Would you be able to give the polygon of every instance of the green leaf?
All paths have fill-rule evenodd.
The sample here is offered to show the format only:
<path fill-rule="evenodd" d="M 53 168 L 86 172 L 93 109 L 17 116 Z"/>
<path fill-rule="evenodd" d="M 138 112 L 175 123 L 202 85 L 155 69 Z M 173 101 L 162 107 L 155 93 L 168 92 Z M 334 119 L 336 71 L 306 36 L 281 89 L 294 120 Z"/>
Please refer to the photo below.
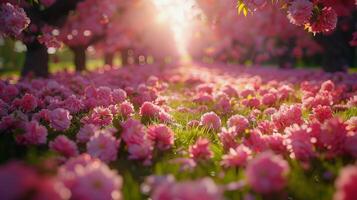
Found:
<path fill-rule="evenodd" d="M 243 11 L 244 16 L 247 16 L 248 12 L 247 8 L 244 8 Z"/>

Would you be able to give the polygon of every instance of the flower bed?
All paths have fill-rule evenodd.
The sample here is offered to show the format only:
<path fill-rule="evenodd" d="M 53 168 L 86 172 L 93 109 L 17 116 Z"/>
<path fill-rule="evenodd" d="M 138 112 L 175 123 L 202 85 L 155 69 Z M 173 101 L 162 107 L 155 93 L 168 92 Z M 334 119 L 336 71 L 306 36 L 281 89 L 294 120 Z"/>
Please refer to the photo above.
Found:
<path fill-rule="evenodd" d="M 355 162 L 357 155 L 357 74 L 329 74 L 318 71 L 304 70 L 282 70 L 269 68 L 223 65 L 191 64 L 183 66 L 133 66 L 117 69 L 104 69 L 83 74 L 58 73 L 47 79 L 26 79 L 16 82 L 12 80 L 0 81 L 0 199 L 143 199 L 150 197 L 155 200 L 174 199 L 291 199 L 352 199 L 356 197 L 357 169 Z"/>

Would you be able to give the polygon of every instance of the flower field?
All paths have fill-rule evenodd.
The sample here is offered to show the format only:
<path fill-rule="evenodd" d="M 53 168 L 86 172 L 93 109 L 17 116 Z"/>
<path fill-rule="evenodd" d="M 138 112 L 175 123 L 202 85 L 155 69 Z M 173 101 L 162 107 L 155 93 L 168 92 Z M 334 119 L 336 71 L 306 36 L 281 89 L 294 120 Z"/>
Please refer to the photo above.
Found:
<path fill-rule="evenodd" d="M 285 70 L 260 67 L 248 67 L 224 64 L 191 64 L 139 65 L 116 68 L 104 67 L 98 70 L 81 74 L 65 72 L 54 73 L 47 79 L 41 78 L 0 81 L 0 199 L 140 199 L 167 200 L 229 199 L 256 200 L 264 199 L 275 200 L 352 200 L 357 198 L 357 167 L 355 161 L 357 155 L 357 74 L 336 73 L 331 74 L 316 70 L 298 69 Z"/>

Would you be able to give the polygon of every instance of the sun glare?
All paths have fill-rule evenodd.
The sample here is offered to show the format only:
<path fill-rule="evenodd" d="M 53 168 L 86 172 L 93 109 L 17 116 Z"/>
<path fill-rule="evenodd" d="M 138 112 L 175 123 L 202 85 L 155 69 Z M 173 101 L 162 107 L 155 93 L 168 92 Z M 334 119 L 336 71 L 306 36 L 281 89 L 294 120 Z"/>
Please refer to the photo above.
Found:
<path fill-rule="evenodd" d="M 189 55 L 187 51 L 188 39 L 189 36 L 192 32 L 192 20 L 199 11 L 197 6 L 195 0 L 152 0 L 154 4 L 158 11 L 157 18 L 158 23 L 168 23 L 174 35 L 177 50 L 180 55 L 182 59 L 186 60 L 189 59 Z"/>

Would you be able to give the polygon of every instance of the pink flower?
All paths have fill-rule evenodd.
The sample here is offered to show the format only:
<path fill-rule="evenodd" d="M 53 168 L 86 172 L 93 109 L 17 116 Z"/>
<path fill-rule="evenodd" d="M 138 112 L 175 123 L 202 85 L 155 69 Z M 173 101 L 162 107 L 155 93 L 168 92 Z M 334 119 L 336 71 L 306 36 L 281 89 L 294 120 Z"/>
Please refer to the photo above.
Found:
<path fill-rule="evenodd" d="M 230 100 L 226 95 L 222 95 L 222 96 L 217 99 L 219 99 L 216 105 L 216 109 L 221 112 L 221 113 L 226 114 L 232 111 L 232 107 L 230 101 Z"/>
<path fill-rule="evenodd" d="M 200 104 L 208 104 L 212 102 L 213 102 L 213 96 L 209 94 L 203 93 L 199 93 L 198 95 L 193 98 L 193 102 Z"/>
<path fill-rule="evenodd" d="M 311 158 L 315 157 L 314 147 L 311 141 L 312 138 L 308 131 L 308 127 L 305 125 L 299 126 L 295 124 L 295 125 L 292 126 L 285 129 L 286 137 L 286 142 L 287 148 L 290 152 L 291 153 L 290 157 L 295 158 L 299 160 L 305 161 L 309 161 Z"/>
<path fill-rule="evenodd" d="M 157 119 L 161 121 L 162 122 L 170 122 L 171 120 L 171 116 L 164 110 L 161 107 L 154 104 L 150 102 L 144 102 L 141 107 L 140 110 L 140 115 L 145 119 Z"/>
<path fill-rule="evenodd" d="M 246 163 L 249 158 L 250 160 L 251 154 L 251 153 L 250 149 L 243 145 L 241 145 L 234 149 L 232 148 L 230 149 L 228 154 L 224 155 L 223 155 L 221 164 L 225 167 L 240 167 L 245 166 Z"/>
<path fill-rule="evenodd" d="M 321 132 L 317 137 L 317 142 L 321 144 L 324 149 L 326 150 L 327 156 L 327 157 L 332 158 L 335 156 L 340 155 L 343 151 L 344 146 L 347 134 L 346 127 L 346 126 L 340 119 L 336 118 L 332 118 L 330 119 L 325 121 L 321 126 Z"/>
<path fill-rule="evenodd" d="M 244 0 L 244 2 L 250 10 L 254 11 L 258 9 L 263 8 L 267 3 L 267 1 L 265 0 Z"/>
<path fill-rule="evenodd" d="M 262 98 L 262 104 L 266 105 L 267 106 L 271 106 L 275 104 L 277 100 L 277 95 L 273 93 L 266 93 L 268 94 L 264 94 Z"/>
<path fill-rule="evenodd" d="M 148 135 L 148 138 L 155 143 L 159 150 L 165 150 L 170 149 L 174 142 L 174 133 L 170 128 L 163 124 L 159 124 L 157 125 L 151 125 L 150 128 L 149 126 L 147 131 Z"/>
<path fill-rule="evenodd" d="M 118 89 L 114 89 L 112 92 L 113 101 L 116 103 L 119 103 L 124 102 L 127 97 L 127 93 L 123 90 L 119 88 Z"/>
<path fill-rule="evenodd" d="M 345 144 L 343 145 L 346 152 L 350 155 L 355 158 L 357 158 L 357 132 L 353 133 L 352 133 L 346 137 Z"/>
<path fill-rule="evenodd" d="M 282 190 L 285 186 L 287 181 L 286 177 L 289 171 L 289 166 L 287 162 L 279 156 L 275 155 L 270 152 L 264 152 L 252 160 L 248 163 L 246 171 L 247 181 L 254 191 L 265 194 L 267 193 L 276 192 Z"/>
<path fill-rule="evenodd" d="M 55 140 L 50 142 L 49 145 L 50 149 L 54 151 L 67 158 L 71 157 L 76 156 L 78 155 L 78 151 L 77 146 L 73 141 L 69 139 L 64 135 L 60 135 L 56 137 Z"/>
<path fill-rule="evenodd" d="M 151 141 L 147 140 L 143 140 L 141 143 L 137 144 L 136 143 L 130 144 L 128 145 L 129 159 L 134 160 L 139 160 L 143 161 L 143 164 L 146 165 L 150 165 L 151 163 L 153 147 Z"/>
<path fill-rule="evenodd" d="M 243 139 L 242 143 L 246 146 L 250 148 L 252 151 L 257 152 L 261 152 L 265 151 L 268 147 L 268 143 L 267 143 L 266 139 L 258 129 L 252 129 L 254 130 L 250 130 L 248 136 L 243 138 Z"/>
<path fill-rule="evenodd" d="M 258 99 L 254 97 L 253 98 L 245 99 L 243 99 L 241 103 L 243 103 L 241 104 L 247 107 L 254 108 L 259 108 L 260 104 L 261 104 L 259 99 Z"/>
<path fill-rule="evenodd" d="M 217 131 L 220 129 L 221 125 L 221 120 L 217 114 L 213 112 L 209 112 L 202 115 L 200 121 L 200 125 L 208 129 L 211 129 Z"/>
<path fill-rule="evenodd" d="M 272 107 L 268 107 L 270 108 L 265 109 L 263 113 L 266 115 L 271 115 L 277 112 L 277 109 Z"/>
<path fill-rule="evenodd" d="M 302 122 L 302 113 L 301 106 L 297 104 L 289 106 L 284 104 L 284 105 L 281 106 L 278 112 L 273 114 L 272 116 L 272 120 L 278 130 L 285 130 L 283 129 L 294 124 L 301 124 Z"/>
<path fill-rule="evenodd" d="M 6 164 L 1 166 L 0 167 L 0 198 L 5 200 L 16 199 L 21 199 L 29 192 L 33 189 L 37 183 L 37 178 L 36 173 L 32 169 L 28 167 L 23 164 L 16 162 L 10 162 Z"/>
<path fill-rule="evenodd" d="M 201 84 L 196 87 L 196 91 L 199 93 L 203 93 L 212 94 L 213 90 L 213 85 L 211 84 Z"/>
<path fill-rule="evenodd" d="M 32 118 L 33 119 L 37 120 L 38 121 L 42 121 L 40 120 L 47 122 L 51 121 L 50 120 L 50 113 L 51 111 L 47 109 L 43 109 L 41 110 L 37 113 L 34 114 Z"/>
<path fill-rule="evenodd" d="M 56 108 L 56 109 L 50 112 L 50 124 L 52 128 L 58 131 L 63 131 L 67 130 L 70 126 L 72 117 L 70 114 L 68 110 L 61 108 Z"/>
<path fill-rule="evenodd" d="M 333 92 L 335 89 L 335 84 L 330 80 L 326 80 L 328 81 L 323 82 L 321 85 L 320 91 L 322 91 Z"/>
<path fill-rule="evenodd" d="M 218 135 L 219 138 L 222 144 L 224 149 L 227 150 L 231 148 L 235 148 L 239 145 L 238 144 L 236 140 L 237 133 L 236 132 L 233 128 L 229 128 L 228 131 L 226 128 L 222 128 L 221 132 Z"/>
<path fill-rule="evenodd" d="M 222 91 L 230 97 L 232 98 L 234 97 L 238 97 L 238 93 L 236 89 L 233 87 L 229 85 L 225 85 L 222 90 Z"/>
<path fill-rule="evenodd" d="M 346 121 L 347 126 L 346 129 L 347 130 L 351 132 L 357 132 L 357 116 L 353 116 L 355 117 L 351 117 L 350 119 Z"/>
<path fill-rule="evenodd" d="M 127 118 L 129 117 L 135 112 L 134 107 L 130 102 L 126 101 L 124 101 L 124 102 L 120 104 L 119 109 L 120 109 L 120 113 L 123 117 Z"/>
<path fill-rule="evenodd" d="M 47 128 L 41 125 L 36 121 L 32 121 L 30 122 L 26 122 L 25 125 L 25 133 L 22 135 L 18 135 L 16 138 L 16 139 L 19 143 L 26 144 L 45 144 L 47 140 Z"/>
<path fill-rule="evenodd" d="M 92 124 L 85 124 L 83 127 L 82 126 L 76 136 L 77 141 L 81 143 L 85 143 L 89 141 L 92 136 L 94 136 L 95 132 L 99 130 L 100 129 L 96 126 Z"/>
<path fill-rule="evenodd" d="M 209 200 L 223 200 L 222 190 L 220 190 L 218 186 L 209 178 L 199 179 L 201 180 L 179 182 L 179 183 L 164 181 L 159 184 L 155 187 L 151 197 L 154 200 L 163 200 L 173 199 L 192 200 L 200 199 Z"/>
<path fill-rule="evenodd" d="M 96 134 L 90 138 L 90 140 L 87 144 L 87 152 L 92 156 L 100 159 L 105 162 L 108 162 L 113 161 L 117 159 L 117 155 L 120 142 L 113 136 L 109 133 L 104 131 L 98 131 L 100 132 L 96 132 Z"/>
<path fill-rule="evenodd" d="M 113 117 L 112 113 L 111 112 L 108 108 L 98 107 L 95 107 L 90 115 L 83 118 L 82 118 L 81 122 L 85 124 L 90 123 L 88 124 L 93 124 L 97 126 L 106 126 L 112 123 Z"/>
<path fill-rule="evenodd" d="M 191 127 L 195 127 L 199 126 L 200 122 L 197 120 L 192 120 L 188 122 L 187 125 L 187 126 L 193 128 Z"/>
<path fill-rule="evenodd" d="M 138 121 L 133 119 L 128 119 L 128 120 L 122 123 L 122 138 L 127 145 L 136 144 L 141 144 L 146 138 L 146 130 L 145 126 Z"/>
<path fill-rule="evenodd" d="M 249 126 L 249 122 L 248 119 L 241 115 L 238 115 L 238 114 L 230 117 L 227 122 L 227 126 L 230 128 L 234 128 L 235 131 L 239 134 L 243 133 Z"/>
<path fill-rule="evenodd" d="M 213 157 L 213 153 L 210 149 L 210 142 L 208 139 L 204 138 L 199 138 L 194 145 L 193 145 L 189 147 L 189 151 L 190 157 L 195 159 L 196 160 L 208 160 Z"/>
<path fill-rule="evenodd" d="M 336 188 L 336 192 L 333 199 L 336 200 L 353 200 L 356 198 L 357 194 L 357 189 L 356 191 L 357 185 L 357 166 L 353 165 L 350 165 L 341 169 L 340 174 L 335 183 Z"/>
<path fill-rule="evenodd" d="M 19 106 L 22 111 L 26 112 L 30 112 L 34 110 L 35 108 L 36 110 L 37 104 L 38 106 L 36 97 L 31 94 L 27 93 L 21 98 L 21 99 L 19 103 L 21 104 Z"/>
<path fill-rule="evenodd" d="M 314 33 L 323 32 L 328 32 L 336 28 L 337 22 L 337 15 L 335 11 L 335 10 L 330 7 L 324 7 L 320 12 L 318 16 L 317 15 L 317 19 L 312 22 L 308 30 Z"/>
<path fill-rule="evenodd" d="M 271 134 L 273 133 L 275 128 L 274 124 L 270 121 L 266 120 L 262 121 L 261 120 L 258 124 L 258 126 L 257 126 L 260 131 L 264 134 Z"/>
<path fill-rule="evenodd" d="M 122 185 L 122 178 L 118 175 L 116 171 L 110 170 L 110 168 L 106 165 L 100 161 L 95 159 L 87 160 L 85 164 L 81 164 L 83 157 L 82 156 L 70 159 L 66 164 L 60 168 L 57 177 L 60 182 L 71 192 L 71 199 L 82 199 L 95 200 L 110 199 L 117 200 L 122 199 L 121 192 L 120 192 Z M 72 163 L 77 162 L 74 168 L 68 168 L 67 163 Z M 76 159 L 81 159 L 81 161 L 76 162 Z"/>
<path fill-rule="evenodd" d="M 290 20 L 290 22 L 296 25 L 302 25 L 308 23 L 312 15 L 313 3 L 307 0 L 293 0 L 291 4 L 288 9 L 288 17 Z"/>
<path fill-rule="evenodd" d="M 63 108 L 68 110 L 72 113 L 75 114 L 73 113 L 78 113 L 80 111 L 84 108 L 84 105 L 83 105 L 81 100 L 77 97 L 73 95 L 70 96 L 63 101 L 63 106 L 62 106 Z"/>
<path fill-rule="evenodd" d="M 49 26 L 50 25 L 44 25 L 46 26 L 42 27 L 42 35 L 38 36 L 37 38 L 39 42 L 40 43 L 44 45 L 48 48 L 55 48 L 57 49 L 61 47 L 62 45 L 61 41 L 59 40 L 58 35 L 54 34 L 54 28 Z"/>
<path fill-rule="evenodd" d="M 286 139 L 285 136 L 279 133 L 272 133 L 274 134 L 270 135 L 263 136 L 263 140 L 271 150 L 278 154 L 286 154 L 287 152 L 286 145 L 284 144 Z"/>
<path fill-rule="evenodd" d="M 317 107 L 313 108 L 313 113 L 310 117 L 312 118 L 310 119 L 315 119 L 322 123 L 326 120 L 331 118 L 333 117 L 333 113 L 331 109 L 332 108 L 328 106 L 324 106 L 318 105 Z"/>
<path fill-rule="evenodd" d="M 30 19 L 27 16 L 23 8 L 21 8 L 15 5 L 13 5 L 9 3 L 2 3 L 0 7 L 0 25 L 1 23 L 0 31 L 0 35 L 3 35 L 2 34 L 16 37 L 19 36 L 22 31 L 26 28 L 27 28 L 30 23 Z"/>

